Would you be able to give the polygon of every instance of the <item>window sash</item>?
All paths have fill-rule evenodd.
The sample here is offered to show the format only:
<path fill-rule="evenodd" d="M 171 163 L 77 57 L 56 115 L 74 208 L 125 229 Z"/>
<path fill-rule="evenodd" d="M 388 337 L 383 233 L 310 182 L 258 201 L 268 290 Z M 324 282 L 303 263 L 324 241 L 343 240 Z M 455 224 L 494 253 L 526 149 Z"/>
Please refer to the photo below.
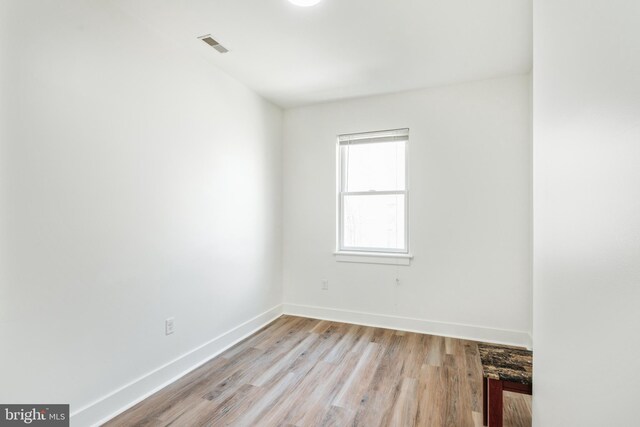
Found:
<path fill-rule="evenodd" d="M 354 145 L 354 143 L 346 141 L 338 141 L 338 166 L 339 170 L 338 179 L 339 192 L 346 192 L 347 190 L 349 173 L 348 168 L 350 153 L 348 149 L 349 146 Z M 394 142 L 404 142 L 404 190 L 408 189 L 408 162 L 407 155 L 408 137 L 404 137 L 393 141 Z M 372 142 L 369 140 L 360 139 L 356 144 L 390 143 L 390 140 L 380 140 L 372 137 Z M 364 190 L 367 191 L 388 191 L 386 190 Z M 399 187 L 395 188 L 399 191 Z M 388 190 L 392 192 L 396 190 Z"/>
<path fill-rule="evenodd" d="M 339 135 L 337 143 L 338 171 L 337 182 L 338 204 L 337 221 L 338 225 L 337 230 L 337 251 L 405 254 L 409 254 L 408 189 L 409 191 L 408 170 L 408 129 L 399 129 L 395 130 L 344 135 Z M 404 203 L 404 248 L 344 246 L 344 200 L 345 196 L 376 196 L 379 195 L 403 195 Z M 385 142 L 396 142 L 404 141 L 405 153 L 404 165 L 405 179 L 405 186 L 404 190 L 389 190 L 379 191 L 375 190 L 365 191 L 344 191 L 345 185 L 344 178 L 347 173 L 347 165 L 341 149 L 344 146 L 352 144 L 361 144 Z"/>
<path fill-rule="evenodd" d="M 407 190 L 400 190 L 396 191 L 382 191 L 360 192 L 343 192 L 339 194 L 339 232 L 338 251 L 361 252 L 394 253 L 403 254 L 408 253 L 408 203 Z M 376 247 L 366 246 L 368 247 L 348 246 L 344 245 L 344 198 L 347 196 L 378 196 L 381 195 L 404 195 L 404 205 L 404 248 Z"/>

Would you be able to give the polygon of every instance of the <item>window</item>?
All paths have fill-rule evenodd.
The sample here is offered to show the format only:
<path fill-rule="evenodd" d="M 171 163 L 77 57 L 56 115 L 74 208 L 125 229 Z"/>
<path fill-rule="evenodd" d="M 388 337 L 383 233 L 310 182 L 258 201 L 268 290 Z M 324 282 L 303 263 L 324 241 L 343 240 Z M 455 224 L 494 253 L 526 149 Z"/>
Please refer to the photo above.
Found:
<path fill-rule="evenodd" d="M 407 161 L 406 154 L 408 139 L 408 129 L 345 135 L 338 136 L 338 252 L 350 252 L 386 254 L 408 254 L 407 211 L 408 196 L 407 187 Z"/>

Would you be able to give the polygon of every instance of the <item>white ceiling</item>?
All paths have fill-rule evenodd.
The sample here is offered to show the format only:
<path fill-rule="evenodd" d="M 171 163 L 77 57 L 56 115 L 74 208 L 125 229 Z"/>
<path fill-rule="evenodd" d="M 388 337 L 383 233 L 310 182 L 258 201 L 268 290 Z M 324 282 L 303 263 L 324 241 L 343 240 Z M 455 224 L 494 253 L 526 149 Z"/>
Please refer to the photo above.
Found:
<path fill-rule="evenodd" d="M 400 91 L 528 72 L 532 65 L 532 0 L 324 0 L 317 6 L 306 8 L 297 7 L 284 0 L 114 0 L 126 12 L 187 50 L 206 59 L 268 99 L 285 108 L 324 101 Z M 231 51 L 221 55 L 196 37 L 209 33 Z"/>

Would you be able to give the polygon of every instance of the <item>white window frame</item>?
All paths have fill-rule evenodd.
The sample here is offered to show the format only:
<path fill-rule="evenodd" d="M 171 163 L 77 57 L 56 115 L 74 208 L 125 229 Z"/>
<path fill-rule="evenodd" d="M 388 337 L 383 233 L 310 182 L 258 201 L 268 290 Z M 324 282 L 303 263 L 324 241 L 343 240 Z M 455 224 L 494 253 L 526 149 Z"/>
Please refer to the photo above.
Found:
<path fill-rule="evenodd" d="M 335 255 L 348 255 L 338 260 L 349 262 L 365 262 L 386 263 L 383 257 L 404 258 L 412 258 L 409 254 L 409 166 L 408 145 L 409 139 L 409 128 L 339 135 L 336 146 L 337 154 L 336 158 L 337 164 L 337 229 L 336 238 L 337 242 Z M 400 249 L 386 248 L 356 247 L 343 247 L 343 212 L 345 196 L 372 196 L 374 195 L 404 195 L 404 236 L 405 248 Z M 388 141 L 405 141 L 405 189 L 389 191 L 361 191 L 353 192 L 343 191 L 342 180 L 347 166 L 343 157 L 341 147 L 349 144 L 390 142 Z"/>

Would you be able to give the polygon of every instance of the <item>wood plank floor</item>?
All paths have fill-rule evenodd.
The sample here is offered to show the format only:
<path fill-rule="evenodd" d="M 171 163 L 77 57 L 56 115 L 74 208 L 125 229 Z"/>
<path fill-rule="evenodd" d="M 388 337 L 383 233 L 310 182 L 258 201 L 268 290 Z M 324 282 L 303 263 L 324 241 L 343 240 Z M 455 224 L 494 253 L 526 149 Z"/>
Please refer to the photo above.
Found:
<path fill-rule="evenodd" d="M 481 367 L 476 343 L 470 341 L 289 316 L 282 316 L 247 339 L 108 422 L 107 426 L 387 426 L 475 427 L 482 425 L 481 409 L 482 397 Z M 531 396 L 505 393 L 505 427 L 527 427 L 531 425 Z"/>

